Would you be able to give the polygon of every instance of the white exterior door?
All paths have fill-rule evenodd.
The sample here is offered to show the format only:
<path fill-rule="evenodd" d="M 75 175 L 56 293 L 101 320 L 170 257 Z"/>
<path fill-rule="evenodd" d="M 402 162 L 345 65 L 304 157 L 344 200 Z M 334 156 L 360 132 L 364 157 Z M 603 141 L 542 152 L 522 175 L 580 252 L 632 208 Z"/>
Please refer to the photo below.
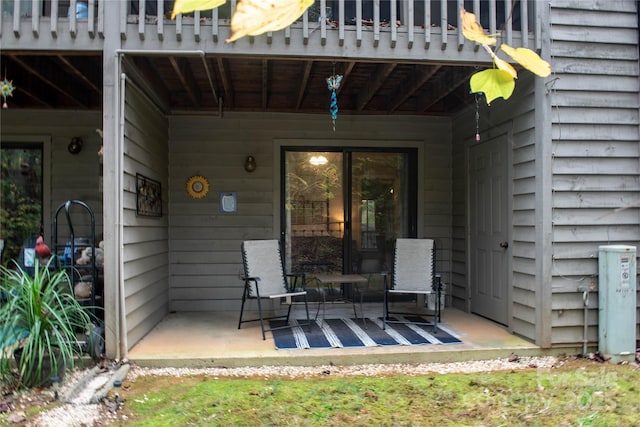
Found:
<path fill-rule="evenodd" d="M 507 173 L 507 150 L 508 142 L 505 135 L 476 145 L 470 149 L 469 158 L 470 256 L 470 269 L 471 311 L 482 316 L 503 324 L 508 325 L 508 264 L 509 242 L 508 238 Z"/>

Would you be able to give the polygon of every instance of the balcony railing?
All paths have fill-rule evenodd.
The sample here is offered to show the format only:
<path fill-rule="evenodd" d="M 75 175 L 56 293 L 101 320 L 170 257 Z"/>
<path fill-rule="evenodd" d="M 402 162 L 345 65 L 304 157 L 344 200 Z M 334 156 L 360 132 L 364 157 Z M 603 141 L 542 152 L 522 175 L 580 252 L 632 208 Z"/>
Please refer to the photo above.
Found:
<path fill-rule="evenodd" d="M 344 0 L 317 0 L 298 21 L 281 31 L 266 34 L 263 39 L 270 45 L 276 35 L 281 32 L 285 44 L 297 43 L 308 44 L 312 37 L 323 46 L 330 40 L 341 46 L 354 44 L 357 49 L 365 44 L 377 47 L 382 43 L 393 49 L 401 42 L 406 49 L 452 48 L 460 50 L 465 43 L 458 11 L 462 7 L 476 14 L 484 28 L 490 33 L 500 33 L 502 41 L 515 47 L 527 47 L 540 50 L 540 27 L 536 20 L 535 0 Z M 173 0 L 82 0 L 2 0 L 0 4 L 0 35 L 5 43 L 10 32 L 19 39 L 28 28 L 36 39 L 48 31 L 54 39 L 66 32 L 73 39 L 84 37 L 92 39 L 104 37 L 106 8 L 118 8 L 119 23 L 109 21 L 108 25 L 118 25 L 121 40 L 137 37 L 142 41 L 150 37 L 162 41 L 171 38 L 180 41 L 223 43 L 230 34 L 230 19 L 238 1 L 231 0 L 216 9 L 178 16 L 173 21 L 167 18 L 173 6 Z"/>

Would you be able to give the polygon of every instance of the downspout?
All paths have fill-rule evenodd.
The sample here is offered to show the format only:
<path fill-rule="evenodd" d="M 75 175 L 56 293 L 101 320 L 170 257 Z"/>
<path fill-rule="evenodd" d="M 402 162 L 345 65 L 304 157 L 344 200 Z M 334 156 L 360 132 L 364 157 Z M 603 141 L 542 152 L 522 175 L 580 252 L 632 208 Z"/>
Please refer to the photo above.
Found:
<path fill-rule="evenodd" d="M 119 337 L 118 350 L 118 358 L 121 360 L 127 356 L 128 351 L 126 319 L 125 291 L 123 270 L 124 268 L 123 255 L 124 245 L 123 216 L 124 196 L 122 175 L 123 171 L 124 141 L 125 115 L 125 94 L 126 90 L 124 73 L 121 73 L 122 63 L 121 64 L 122 57 L 118 54 L 116 65 L 116 74 L 120 79 L 120 90 L 114 92 L 119 93 L 119 98 L 116 103 L 118 108 L 117 153 L 117 172 L 118 210 L 117 218 L 118 240 L 118 297 L 116 301 L 117 307 L 116 325 Z"/>

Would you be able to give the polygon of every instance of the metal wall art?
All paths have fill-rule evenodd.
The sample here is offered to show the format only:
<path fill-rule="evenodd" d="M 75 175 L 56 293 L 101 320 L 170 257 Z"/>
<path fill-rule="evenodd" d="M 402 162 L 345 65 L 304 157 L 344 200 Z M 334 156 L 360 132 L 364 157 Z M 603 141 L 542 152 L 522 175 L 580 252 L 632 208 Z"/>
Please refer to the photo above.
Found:
<path fill-rule="evenodd" d="M 144 176 L 140 174 L 136 174 L 136 215 L 140 216 L 161 217 L 162 213 L 161 183 L 157 181 Z"/>
<path fill-rule="evenodd" d="M 208 180 L 204 176 L 198 175 L 194 175 L 189 178 L 186 183 L 186 191 L 191 197 L 195 199 L 199 199 L 204 198 L 207 194 L 209 190 L 209 184 Z"/>

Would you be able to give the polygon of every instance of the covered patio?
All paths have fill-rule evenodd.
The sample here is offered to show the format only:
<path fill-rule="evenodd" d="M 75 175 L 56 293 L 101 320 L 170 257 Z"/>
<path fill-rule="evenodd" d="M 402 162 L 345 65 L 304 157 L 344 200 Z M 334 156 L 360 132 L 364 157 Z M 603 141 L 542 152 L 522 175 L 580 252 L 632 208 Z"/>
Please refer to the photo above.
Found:
<path fill-rule="evenodd" d="M 501 358 L 509 357 L 513 353 L 522 356 L 552 355 L 561 352 L 577 353 L 581 350 L 575 348 L 557 349 L 543 349 L 511 333 L 505 328 L 481 317 L 448 307 L 443 313 L 442 323 L 463 341 L 459 344 L 425 345 L 319 349 L 277 350 L 272 335 L 268 332 L 266 340 L 262 340 L 259 323 L 245 324 L 241 330 L 237 329 L 238 313 L 230 311 L 206 312 L 172 312 L 128 352 L 128 359 L 139 366 L 156 367 L 234 367 L 271 365 L 278 366 L 350 365 L 380 363 L 412 363 L 447 362 Z M 349 316 L 353 314 L 351 304 L 333 305 L 327 309 L 327 317 Z M 365 304 L 365 314 L 370 317 L 382 314 L 380 304 Z M 302 306 L 295 308 L 300 314 Z"/>

